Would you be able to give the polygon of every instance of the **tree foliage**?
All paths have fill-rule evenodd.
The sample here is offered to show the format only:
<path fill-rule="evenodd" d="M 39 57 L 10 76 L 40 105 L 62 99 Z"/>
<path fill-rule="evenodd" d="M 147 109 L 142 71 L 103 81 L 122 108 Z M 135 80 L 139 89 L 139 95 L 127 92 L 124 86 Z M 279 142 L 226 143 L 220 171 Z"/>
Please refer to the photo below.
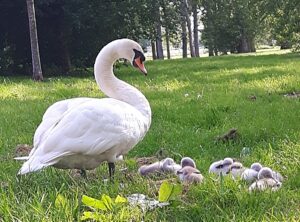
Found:
<path fill-rule="evenodd" d="M 37 27 L 42 67 L 45 72 L 51 73 L 55 72 L 61 74 L 67 73 L 74 67 L 88 67 L 92 66 L 98 51 L 106 44 L 114 39 L 127 37 L 142 42 L 144 47 L 152 45 L 152 49 L 156 51 L 152 56 L 163 55 L 157 48 L 163 46 L 168 48 L 168 57 L 170 57 L 170 45 L 175 45 L 183 48 L 183 56 L 187 55 L 187 42 L 193 47 L 192 37 L 198 34 L 197 25 L 192 31 L 192 22 L 185 21 L 192 16 L 195 11 L 202 9 L 198 15 L 203 23 L 204 28 L 201 32 L 200 42 L 209 50 L 210 55 L 226 54 L 228 52 L 248 52 L 255 51 L 255 44 L 258 39 L 266 38 L 276 40 L 282 48 L 291 47 L 299 48 L 300 36 L 299 23 L 299 0 L 269 0 L 265 1 L 259 0 L 137 0 L 120 1 L 90 0 L 83 1 L 77 0 L 41 0 L 35 2 Z M 1 0 L 0 5 L 0 73 L 8 75 L 17 74 L 31 74 L 31 56 L 26 1 L 22 0 Z M 183 11 L 182 2 L 187 7 Z"/>

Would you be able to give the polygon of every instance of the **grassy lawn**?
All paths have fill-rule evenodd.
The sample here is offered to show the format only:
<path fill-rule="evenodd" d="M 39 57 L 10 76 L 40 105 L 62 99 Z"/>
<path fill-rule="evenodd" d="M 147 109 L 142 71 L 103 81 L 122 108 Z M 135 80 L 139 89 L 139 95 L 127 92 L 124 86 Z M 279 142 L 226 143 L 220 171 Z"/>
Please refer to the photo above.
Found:
<path fill-rule="evenodd" d="M 167 61 L 150 61 L 146 63 L 148 77 L 144 77 L 130 67 L 123 67 L 115 72 L 119 77 L 140 89 L 147 97 L 152 107 L 153 119 L 150 130 L 142 142 L 131 151 L 124 162 L 117 165 L 117 169 L 128 167 L 128 173 L 117 172 L 115 182 L 104 182 L 103 179 L 108 177 L 107 165 L 103 164 L 94 172 L 89 172 L 87 180 L 74 175 L 73 171 L 50 168 L 19 178 L 15 177 L 21 163 L 13 160 L 16 144 L 31 144 L 34 133 L 47 107 L 56 101 L 76 97 L 103 97 L 92 76 L 85 78 L 52 78 L 42 83 L 33 82 L 25 78 L 0 78 L 0 221 L 77 221 L 87 208 L 80 201 L 83 194 L 96 198 L 105 193 L 114 198 L 119 194 L 125 196 L 135 193 L 143 193 L 151 197 L 157 198 L 158 186 L 153 178 L 143 178 L 137 175 L 136 157 L 153 156 L 160 149 L 178 162 L 182 156 L 189 156 L 195 159 L 198 167 L 206 179 L 203 184 L 185 188 L 183 194 L 177 197 L 171 206 L 144 212 L 138 209 L 133 210 L 125 209 L 123 218 L 130 217 L 135 221 L 281 221 L 300 221 L 300 99 L 283 97 L 287 93 L 300 90 L 300 54 L 285 54 L 281 55 L 224 56 L 215 58 L 183 59 Z M 211 162 L 228 156 L 236 158 L 246 166 L 257 161 L 282 173 L 286 178 L 281 189 L 277 192 L 270 192 L 249 194 L 245 183 L 227 178 L 221 181 L 213 180 L 208 174 L 208 168 Z M 215 138 L 232 128 L 237 128 L 240 136 L 236 142 L 216 143 Z M 66 197 L 66 203 L 63 208 L 54 204 L 58 193 Z M 243 147 L 249 147 L 247 155 L 240 156 Z M 121 220 L 116 215 L 113 220 Z"/>

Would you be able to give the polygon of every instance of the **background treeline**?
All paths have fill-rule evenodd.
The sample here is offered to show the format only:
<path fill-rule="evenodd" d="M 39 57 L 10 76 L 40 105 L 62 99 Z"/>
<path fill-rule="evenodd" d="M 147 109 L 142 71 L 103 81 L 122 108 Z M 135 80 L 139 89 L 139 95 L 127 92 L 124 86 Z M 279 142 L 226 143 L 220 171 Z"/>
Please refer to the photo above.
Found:
<path fill-rule="evenodd" d="M 40 0 L 35 2 L 36 18 L 41 60 L 43 71 L 51 73 L 66 74 L 78 67 L 89 67 L 93 65 L 96 56 L 100 48 L 113 39 L 125 37 L 137 40 L 145 47 L 151 46 L 153 59 L 171 58 L 170 46 L 182 48 L 182 57 L 193 56 L 199 56 L 199 43 L 207 48 L 210 56 L 230 53 L 242 53 L 255 51 L 258 43 L 271 45 L 275 43 L 283 48 L 290 48 L 299 49 L 300 41 L 300 0 L 125 0 L 112 1 L 106 0 Z M 32 68 L 27 9 L 25 0 L 0 0 L 0 75 L 30 74 Z"/>

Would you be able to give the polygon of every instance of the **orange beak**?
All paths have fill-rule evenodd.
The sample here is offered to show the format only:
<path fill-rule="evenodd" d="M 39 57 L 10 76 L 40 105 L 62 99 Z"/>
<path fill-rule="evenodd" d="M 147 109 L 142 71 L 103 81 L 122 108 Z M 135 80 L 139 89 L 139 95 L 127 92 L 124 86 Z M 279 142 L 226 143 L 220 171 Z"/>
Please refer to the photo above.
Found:
<path fill-rule="evenodd" d="M 137 69 L 138 67 L 140 71 L 146 75 L 147 75 L 147 70 L 146 70 L 144 65 L 141 61 L 140 57 L 139 57 L 134 60 L 136 65 L 137 65 Z"/>

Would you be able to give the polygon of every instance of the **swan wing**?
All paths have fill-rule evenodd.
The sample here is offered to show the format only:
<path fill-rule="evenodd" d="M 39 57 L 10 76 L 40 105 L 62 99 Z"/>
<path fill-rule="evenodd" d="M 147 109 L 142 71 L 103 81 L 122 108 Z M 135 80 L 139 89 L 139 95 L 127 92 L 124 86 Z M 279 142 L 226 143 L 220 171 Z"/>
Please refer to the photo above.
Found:
<path fill-rule="evenodd" d="M 143 138 L 148 128 L 145 120 L 141 113 L 131 106 L 123 102 L 109 98 L 107 99 L 93 99 L 71 109 L 65 113 L 59 121 L 55 123 L 43 138 L 36 150 L 32 155 L 27 162 L 36 162 L 32 165 L 50 166 L 57 163 L 67 156 L 75 155 L 88 156 L 105 156 L 102 161 L 106 160 L 109 161 L 108 157 L 114 159 L 119 155 L 126 153 Z M 68 164 L 72 165 L 72 163 L 63 163 L 63 168 L 69 168 Z M 33 169 L 41 169 L 38 167 L 30 166 Z M 111 154 L 112 156 L 103 155 L 105 153 Z M 84 165 L 89 163 L 81 162 Z"/>
<path fill-rule="evenodd" d="M 51 128 L 54 125 L 58 122 L 59 122 L 62 117 L 66 112 L 75 107 L 81 104 L 90 100 L 92 98 L 86 98 L 82 97 L 84 98 L 76 98 L 59 101 L 50 106 L 46 111 L 43 116 L 42 122 L 40 124 L 36 130 L 34 136 L 33 143 L 34 147 L 31 151 L 29 155 L 30 157 L 36 150 L 36 148 L 43 139 L 44 137 Z"/>

